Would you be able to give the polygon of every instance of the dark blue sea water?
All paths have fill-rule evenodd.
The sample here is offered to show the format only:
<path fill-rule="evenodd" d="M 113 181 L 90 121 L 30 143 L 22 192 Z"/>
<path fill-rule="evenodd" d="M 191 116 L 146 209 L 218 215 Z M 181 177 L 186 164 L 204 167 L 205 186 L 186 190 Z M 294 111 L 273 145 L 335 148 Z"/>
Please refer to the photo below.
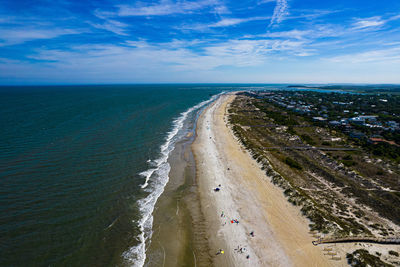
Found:
<path fill-rule="evenodd" d="M 151 228 L 151 211 L 168 178 L 169 167 L 166 160 L 177 139 L 184 134 L 186 120 L 192 119 L 195 113 L 207 104 L 210 98 L 225 89 L 217 86 L 186 86 L 182 85 L 142 86 L 130 86 L 22 87 L 0 88 L 0 266 L 107 266 L 125 263 L 140 265 L 143 260 L 145 232 Z"/>

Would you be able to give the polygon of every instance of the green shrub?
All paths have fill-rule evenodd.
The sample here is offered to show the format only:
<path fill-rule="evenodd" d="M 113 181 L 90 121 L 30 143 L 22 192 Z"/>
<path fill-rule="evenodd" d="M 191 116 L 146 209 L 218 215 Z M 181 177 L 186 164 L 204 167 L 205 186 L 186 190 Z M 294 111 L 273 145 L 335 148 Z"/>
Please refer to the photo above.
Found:
<path fill-rule="evenodd" d="M 343 157 L 343 160 L 348 160 L 348 161 L 353 159 L 351 155 L 347 155 Z"/>
<path fill-rule="evenodd" d="M 305 142 L 311 145 L 315 145 L 315 143 L 313 139 L 308 135 L 307 134 L 303 134 L 302 136 L 301 134 L 301 139 Z"/>
<path fill-rule="evenodd" d="M 292 126 L 289 126 L 287 130 L 287 132 L 293 135 L 297 135 L 297 133 Z"/>
<path fill-rule="evenodd" d="M 391 250 L 389 252 L 390 255 L 398 257 L 399 255 L 399 253 L 395 251 Z"/>
<path fill-rule="evenodd" d="M 358 266 L 362 267 L 369 266 L 375 266 L 386 267 L 393 266 L 393 265 L 385 263 L 378 257 L 370 254 L 367 250 L 363 249 L 359 249 L 350 254 L 348 253 L 346 257 L 349 265 L 352 266 Z"/>
<path fill-rule="evenodd" d="M 302 166 L 296 161 L 289 157 L 286 157 L 285 159 L 285 163 L 291 167 L 292 168 L 299 169 L 297 170 L 302 170 Z"/>

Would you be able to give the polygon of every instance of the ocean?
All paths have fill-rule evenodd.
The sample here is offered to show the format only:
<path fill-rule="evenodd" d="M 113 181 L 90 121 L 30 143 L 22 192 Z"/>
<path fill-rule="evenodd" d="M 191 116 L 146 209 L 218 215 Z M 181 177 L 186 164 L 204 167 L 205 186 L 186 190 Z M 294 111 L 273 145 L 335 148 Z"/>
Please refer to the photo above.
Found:
<path fill-rule="evenodd" d="M 194 130 L 195 120 L 202 109 L 220 93 L 234 88 L 229 87 L 198 85 L 128 85 L 112 86 L 103 86 L 0 87 L 0 266 L 119 266 L 123 265 L 142 266 L 145 262 L 147 246 L 151 240 L 153 220 L 152 212 L 169 179 L 168 175 L 171 168 L 168 159 L 176 144 Z"/>

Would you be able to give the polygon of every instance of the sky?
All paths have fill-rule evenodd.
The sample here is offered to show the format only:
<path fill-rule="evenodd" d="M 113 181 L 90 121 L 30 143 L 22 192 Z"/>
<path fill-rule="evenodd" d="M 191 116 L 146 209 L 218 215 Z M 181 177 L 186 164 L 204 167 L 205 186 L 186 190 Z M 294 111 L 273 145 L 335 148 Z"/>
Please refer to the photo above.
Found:
<path fill-rule="evenodd" d="M 0 85 L 153 83 L 400 83 L 400 0 L 196 0 L 157 0 L 151 1 L 117 0 L 0 0 Z"/>

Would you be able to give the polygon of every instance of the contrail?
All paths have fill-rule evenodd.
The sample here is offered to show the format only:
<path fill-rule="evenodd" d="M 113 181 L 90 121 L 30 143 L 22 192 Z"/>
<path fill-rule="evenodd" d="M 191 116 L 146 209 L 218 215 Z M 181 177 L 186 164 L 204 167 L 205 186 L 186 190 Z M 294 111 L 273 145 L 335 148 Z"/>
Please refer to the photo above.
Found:
<path fill-rule="evenodd" d="M 288 5 L 286 0 L 277 0 L 273 15 L 269 26 L 271 26 L 274 24 L 278 24 L 282 21 L 284 16 L 288 14 L 287 9 L 288 9 Z"/>

